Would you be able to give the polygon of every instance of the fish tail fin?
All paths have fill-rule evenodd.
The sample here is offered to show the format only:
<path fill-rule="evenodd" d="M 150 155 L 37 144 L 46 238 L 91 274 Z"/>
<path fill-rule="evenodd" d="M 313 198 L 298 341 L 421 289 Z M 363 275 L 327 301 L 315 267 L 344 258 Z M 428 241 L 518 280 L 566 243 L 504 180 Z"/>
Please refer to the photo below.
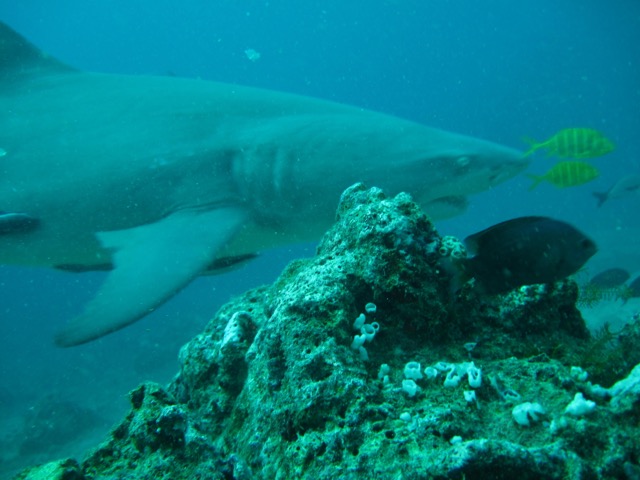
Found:
<path fill-rule="evenodd" d="M 535 189 L 545 178 L 544 176 L 540 176 L 531 174 L 526 174 L 526 176 L 534 181 L 532 185 L 530 186 L 528 190 L 531 191 Z"/>
<path fill-rule="evenodd" d="M 597 207 L 601 207 L 607 200 L 608 196 L 607 192 L 592 192 L 593 196 L 597 199 Z"/>
<path fill-rule="evenodd" d="M 522 140 L 530 146 L 529 150 L 524 153 L 523 158 L 525 158 L 529 156 L 539 149 L 542 145 L 533 139 L 529 137 L 523 137 Z"/>
<path fill-rule="evenodd" d="M 450 257 L 444 257 L 439 260 L 438 265 L 449 278 L 449 284 L 448 295 L 450 300 L 453 301 L 466 281 L 470 280 L 470 277 L 465 266 L 467 259 L 454 260 Z"/>

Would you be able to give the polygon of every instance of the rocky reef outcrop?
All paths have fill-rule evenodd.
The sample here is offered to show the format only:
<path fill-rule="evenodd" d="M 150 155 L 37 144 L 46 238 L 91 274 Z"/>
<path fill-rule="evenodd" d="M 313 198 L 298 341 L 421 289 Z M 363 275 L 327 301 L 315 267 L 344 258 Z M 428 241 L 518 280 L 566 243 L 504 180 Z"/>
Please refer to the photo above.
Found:
<path fill-rule="evenodd" d="M 640 478 L 640 368 L 632 369 L 638 361 L 639 327 L 631 324 L 623 332 L 604 340 L 591 338 L 575 305 L 578 287 L 571 280 L 522 288 L 505 295 L 486 297 L 475 291 L 472 281 L 454 289 L 451 269 L 460 250 L 456 239 L 443 238 L 406 193 L 388 199 L 380 190 L 355 184 L 342 195 L 335 224 L 324 237 L 314 258 L 292 262 L 273 285 L 256 288 L 229 302 L 215 316 L 204 331 L 180 350 L 181 370 L 167 387 L 147 382 L 130 393 L 131 411 L 104 442 L 79 462 L 69 459 L 26 470 L 18 478 L 103 479 L 399 479 L 563 479 Z M 598 384 L 588 375 L 591 364 L 598 367 Z M 606 370 L 607 361 L 616 361 L 615 369 Z"/>

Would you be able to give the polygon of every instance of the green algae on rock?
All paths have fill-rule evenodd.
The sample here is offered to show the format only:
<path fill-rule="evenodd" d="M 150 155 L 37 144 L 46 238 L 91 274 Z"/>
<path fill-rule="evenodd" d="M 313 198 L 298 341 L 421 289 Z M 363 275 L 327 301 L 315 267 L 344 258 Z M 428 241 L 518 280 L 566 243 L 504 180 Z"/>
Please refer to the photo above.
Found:
<path fill-rule="evenodd" d="M 501 296 L 481 297 L 469 283 L 454 295 L 442 257 L 449 251 L 427 216 L 403 193 L 390 200 L 380 190 L 355 184 L 342 195 L 335 224 L 325 235 L 314 258 L 292 262 L 274 284 L 252 290 L 224 305 L 203 332 L 180 350 L 181 371 L 167 388 L 148 382 L 130 393 L 132 410 L 111 435 L 80 464 L 85 479 L 355 479 L 366 478 L 389 479 L 492 479 L 638 478 L 640 452 L 640 383 L 630 376 L 623 385 L 611 390 L 590 384 L 585 373 L 574 367 L 592 343 L 576 305 L 577 289 L 570 279 L 553 285 L 524 287 Z M 364 316 L 380 325 L 374 339 L 366 344 L 367 361 L 353 349 L 354 322 L 371 302 L 377 307 Z M 411 361 L 430 368 L 430 378 L 417 378 L 414 397 L 402 389 L 404 367 Z M 540 404 L 541 417 L 524 426 L 513 420 L 513 407 L 526 402 Z M 471 384 L 462 373 L 457 386 L 444 386 L 445 377 L 470 364 L 483 372 L 484 381 Z M 564 410 L 579 393 L 597 406 L 581 416 L 568 415 Z"/>

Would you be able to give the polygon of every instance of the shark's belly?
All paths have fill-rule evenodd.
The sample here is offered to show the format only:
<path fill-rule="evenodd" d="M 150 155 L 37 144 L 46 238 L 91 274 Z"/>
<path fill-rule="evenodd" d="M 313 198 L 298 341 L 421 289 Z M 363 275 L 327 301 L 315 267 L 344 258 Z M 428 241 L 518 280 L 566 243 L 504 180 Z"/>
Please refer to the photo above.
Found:
<path fill-rule="evenodd" d="M 53 119 L 48 115 L 29 116 L 27 111 L 2 119 L 4 130 L 0 135 L 0 146 L 4 152 L 0 160 L 0 212 L 24 213 L 38 220 L 39 224 L 35 230 L 22 233 L 8 233 L 0 235 L 0 264 L 53 266 L 64 265 L 102 265 L 111 261 L 111 252 L 103 249 L 95 233 L 128 229 L 156 222 L 176 211 L 215 203 L 228 193 L 223 186 L 229 184 L 228 179 L 216 175 L 216 159 L 207 157 L 209 151 L 195 140 L 187 145 L 162 130 L 151 129 L 141 132 L 134 127 L 141 124 L 137 118 L 123 118 L 117 123 L 108 123 L 100 116 L 96 119 L 81 117 L 81 121 L 71 122 L 74 114 L 67 112 L 68 118 Z M 10 106 L 16 110 L 19 105 L 5 105 L 0 98 L 0 110 Z M 30 118 L 30 128 L 24 127 L 22 118 Z M 73 128 L 65 127 L 72 122 Z"/>
<path fill-rule="evenodd" d="M 18 194 L 0 194 L 0 209 L 9 212 L 25 213 L 37 221 L 36 227 L 32 231 L 0 234 L 0 263 L 5 264 L 52 266 L 73 264 L 84 265 L 98 265 L 110 262 L 111 253 L 102 248 L 96 236 L 96 232 L 123 229 L 160 218 L 160 208 L 155 211 L 149 208 L 141 209 L 135 206 L 145 202 L 136 202 L 135 199 L 113 195 L 110 189 L 102 189 L 95 185 L 88 189 L 71 189 L 67 187 L 53 190 L 34 188 L 25 189 Z"/>
<path fill-rule="evenodd" d="M 57 168 L 54 161 L 49 175 L 15 169 L 0 174 L 0 211 L 26 214 L 38 221 L 37 227 L 32 231 L 0 234 L 0 263 L 7 264 L 50 266 L 67 265 L 100 265 L 110 262 L 111 252 L 103 249 L 96 236 L 97 232 L 122 230 L 157 221 L 171 212 L 174 200 L 168 192 L 166 183 L 158 181 L 142 171 L 129 171 L 127 175 L 117 175 L 108 163 L 102 168 L 82 170 L 70 174 L 63 168 Z M 16 156 L 13 160 L 20 162 L 20 158 Z"/>
<path fill-rule="evenodd" d="M 231 257 L 264 252 L 265 250 L 298 243 L 319 241 L 324 232 L 330 227 L 331 223 L 329 219 L 316 218 L 311 221 L 282 225 L 266 224 L 254 221 L 247 222 L 228 244 L 224 246 L 218 254 L 218 258 Z"/>

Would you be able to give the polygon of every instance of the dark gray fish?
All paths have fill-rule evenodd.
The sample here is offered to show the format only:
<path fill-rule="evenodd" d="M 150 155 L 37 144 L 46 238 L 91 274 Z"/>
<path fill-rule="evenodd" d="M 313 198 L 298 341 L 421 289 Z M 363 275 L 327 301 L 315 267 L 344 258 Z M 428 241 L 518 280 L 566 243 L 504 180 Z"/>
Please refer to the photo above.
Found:
<path fill-rule="evenodd" d="M 606 192 L 593 192 L 593 195 L 598 199 L 598 207 L 602 206 L 607 201 L 610 199 L 620 198 L 635 193 L 640 193 L 640 175 L 636 174 L 632 174 L 624 177 L 619 180 Z"/>
<path fill-rule="evenodd" d="M 518 218 L 503 222 L 466 238 L 465 242 L 469 251 L 476 255 L 468 259 L 462 264 L 466 274 L 475 278 L 481 289 L 488 294 L 502 293 L 524 285 L 550 283 L 563 279 L 579 270 L 597 250 L 596 243 L 568 223 L 545 217 L 530 216 Z"/>
<path fill-rule="evenodd" d="M 618 287 L 625 283 L 630 277 L 630 273 L 622 268 L 612 268 L 601 272 L 593 277 L 589 282 L 592 285 L 603 288 L 613 288 Z"/>

